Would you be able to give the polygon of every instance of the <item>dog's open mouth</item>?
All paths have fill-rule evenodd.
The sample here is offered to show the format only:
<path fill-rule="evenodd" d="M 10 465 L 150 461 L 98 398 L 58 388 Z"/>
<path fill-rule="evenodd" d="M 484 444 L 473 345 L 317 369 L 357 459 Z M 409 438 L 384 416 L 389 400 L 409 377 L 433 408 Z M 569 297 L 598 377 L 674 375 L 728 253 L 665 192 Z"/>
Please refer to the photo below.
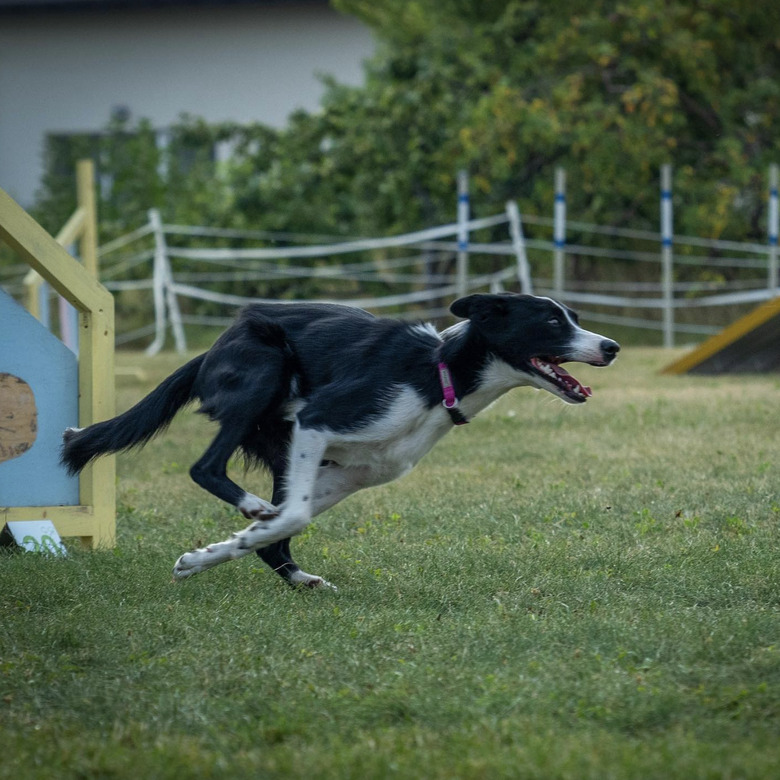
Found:
<path fill-rule="evenodd" d="M 592 396 L 591 388 L 583 385 L 560 365 L 560 359 L 547 357 L 543 358 L 531 358 L 530 364 L 537 374 L 552 385 L 568 399 L 575 403 L 582 403 Z"/>

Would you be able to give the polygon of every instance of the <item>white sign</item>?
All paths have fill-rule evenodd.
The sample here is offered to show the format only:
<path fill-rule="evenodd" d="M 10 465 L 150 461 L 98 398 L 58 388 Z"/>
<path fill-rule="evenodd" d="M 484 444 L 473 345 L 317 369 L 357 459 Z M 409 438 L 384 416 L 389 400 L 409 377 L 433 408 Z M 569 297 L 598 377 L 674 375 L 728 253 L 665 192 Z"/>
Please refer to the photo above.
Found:
<path fill-rule="evenodd" d="M 4 542 L 10 536 L 10 542 L 15 544 L 27 551 L 47 553 L 54 555 L 67 555 L 66 550 L 52 522 L 47 520 L 35 520 L 33 521 L 13 521 L 7 523 L 2 535 Z"/>

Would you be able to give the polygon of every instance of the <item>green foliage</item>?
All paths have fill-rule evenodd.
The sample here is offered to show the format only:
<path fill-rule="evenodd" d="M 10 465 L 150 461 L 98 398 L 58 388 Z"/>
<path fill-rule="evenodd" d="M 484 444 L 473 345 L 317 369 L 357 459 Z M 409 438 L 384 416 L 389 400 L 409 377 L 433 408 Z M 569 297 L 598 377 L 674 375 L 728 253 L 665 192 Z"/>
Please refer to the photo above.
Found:
<path fill-rule="evenodd" d="M 44 172 L 34 214 L 39 223 L 50 233 L 55 235 L 66 222 L 76 208 L 76 165 L 79 159 L 94 158 L 98 152 L 98 139 L 91 135 L 75 135 L 73 136 L 51 136 L 47 138 L 44 150 Z"/>
<path fill-rule="evenodd" d="M 524 388 L 509 394 L 464 429 L 455 430 L 404 480 L 357 494 L 318 519 L 293 544 L 301 565 L 337 583 L 339 591 L 294 591 L 251 556 L 174 585 L 169 580 L 174 559 L 189 547 L 224 538 L 247 521 L 193 484 L 186 473 L 214 433 L 213 424 L 190 410 L 144 450 L 118 456 L 118 547 L 108 552 L 84 552 L 73 543 L 67 560 L 0 551 L 0 778 L 268 777 L 379 778 L 541 778 L 553 780 L 777 777 L 780 772 L 780 659 L 777 550 L 780 538 L 776 467 L 780 451 L 773 420 L 780 386 L 776 377 L 665 377 L 657 373 L 671 355 L 658 350 L 629 350 L 612 369 L 578 368 L 576 374 L 596 391 L 589 403 L 574 409 Z M 120 366 L 145 368 L 149 380 L 118 385 L 119 409 L 127 408 L 179 364 L 181 357 L 120 354 Z M 231 466 L 232 479 L 267 497 L 267 478 Z"/>
<path fill-rule="evenodd" d="M 483 207 L 496 210 L 506 198 L 519 196 L 530 211 L 548 211 L 552 196 L 553 166 L 562 165 L 569 171 L 571 212 L 584 221 L 653 228 L 657 225 L 658 167 L 666 161 L 676 164 L 676 197 L 687 206 L 679 211 L 678 231 L 700 235 L 762 236 L 766 165 L 780 155 L 776 129 L 780 116 L 780 13 L 775 2 L 735 5 L 729 2 L 689 3 L 664 0 L 545 3 L 406 2 L 338 0 L 337 7 L 361 17 L 390 42 L 376 62 L 365 96 L 395 88 L 431 112 L 443 104 L 431 96 L 446 95 L 454 103 L 429 123 L 411 124 L 408 141 L 424 151 L 428 139 L 433 152 L 425 157 L 429 179 L 450 174 L 455 165 L 467 165 L 477 182 Z M 408 126 L 397 107 L 398 118 L 391 125 L 402 134 Z"/>
<path fill-rule="evenodd" d="M 165 190 L 160 174 L 161 156 L 157 146 L 155 131 L 147 120 L 142 120 L 135 128 L 128 127 L 126 122 L 112 122 L 106 134 L 101 139 L 99 162 L 100 170 L 103 174 L 100 211 L 100 219 L 105 225 L 105 230 L 112 232 L 112 227 L 116 225 L 120 230 L 130 225 L 137 225 L 145 220 L 147 209 L 162 207 Z"/>
<path fill-rule="evenodd" d="M 149 208 L 161 208 L 167 220 L 184 224 L 222 225 L 233 204 L 224 174 L 214 157 L 214 150 L 222 143 L 234 144 L 239 154 L 247 138 L 267 136 L 269 131 L 227 124 L 211 126 L 199 119 L 184 115 L 169 131 L 160 134 L 145 118 L 133 125 L 128 121 L 112 121 L 103 133 L 89 136 L 50 136 L 46 144 L 47 165 L 35 212 L 39 221 L 52 232 L 56 232 L 76 208 L 73 170 L 78 159 L 89 156 L 96 162 L 101 239 L 106 240 L 129 231 L 146 221 Z"/>
<path fill-rule="evenodd" d="M 445 0 L 334 0 L 335 7 L 370 24 L 380 41 L 378 53 L 368 65 L 364 87 L 351 88 L 328 81 L 320 111 L 295 113 L 284 130 L 208 124 L 186 116 L 171 130 L 167 149 L 159 151 L 146 122 L 132 128 L 114 124 L 99 146 L 105 186 L 102 213 L 108 234 L 135 226 L 146 208 L 158 204 L 168 220 L 333 234 L 372 234 L 411 229 L 452 219 L 456 169 L 466 166 L 477 191 L 473 200 L 479 213 L 499 212 L 508 198 L 518 198 L 526 212 L 550 213 L 555 165 L 568 169 L 570 213 L 581 220 L 655 230 L 658 222 L 658 168 L 667 161 L 675 165 L 676 230 L 686 234 L 761 239 L 765 236 L 766 167 L 780 156 L 780 8 L 774 0 L 688 2 L 663 0 L 566 2 Z M 62 173 L 78 152 L 49 149 L 50 164 L 41 209 L 62 219 Z M 217 142 L 233 150 L 229 162 L 216 163 L 210 153 Z"/>

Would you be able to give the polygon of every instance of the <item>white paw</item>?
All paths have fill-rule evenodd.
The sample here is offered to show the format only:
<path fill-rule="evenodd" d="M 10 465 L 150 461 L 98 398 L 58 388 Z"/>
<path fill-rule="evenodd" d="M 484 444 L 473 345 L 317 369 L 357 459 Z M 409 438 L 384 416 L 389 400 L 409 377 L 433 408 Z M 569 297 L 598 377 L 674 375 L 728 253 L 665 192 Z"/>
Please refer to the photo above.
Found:
<path fill-rule="evenodd" d="M 179 557 L 174 566 L 173 571 L 173 578 L 178 581 L 199 573 L 207 568 L 202 566 L 199 561 L 198 550 L 190 553 L 186 553 Z"/>
<path fill-rule="evenodd" d="M 214 544 L 183 554 L 177 561 L 173 570 L 174 580 L 181 580 L 225 562 L 242 556 L 250 552 L 239 549 L 234 538 L 227 541 Z"/>
<path fill-rule="evenodd" d="M 275 517 L 279 514 L 279 510 L 273 504 L 250 493 L 246 493 L 237 506 L 240 512 L 248 519 L 258 519 L 263 520 Z"/>
<path fill-rule="evenodd" d="M 337 591 L 337 587 L 323 578 L 318 576 L 309 574 L 301 570 L 297 570 L 291 574 L 288 581 L 293 585 L 298 586 L 312 588 L 328 588 Z"/>

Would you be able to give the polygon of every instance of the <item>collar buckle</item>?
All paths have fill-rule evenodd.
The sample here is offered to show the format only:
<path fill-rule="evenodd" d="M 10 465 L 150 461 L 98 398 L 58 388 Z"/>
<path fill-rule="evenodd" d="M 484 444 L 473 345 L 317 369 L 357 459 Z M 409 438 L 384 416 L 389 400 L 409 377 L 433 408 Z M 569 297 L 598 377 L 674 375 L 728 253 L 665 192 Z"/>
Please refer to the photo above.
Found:
<path fill-rule="evenodd" d="M 442 404 L 447 411 L 455 425 L 462 425 L 470 422 L 459 410 L 459 401 L 455 393 L 450 370 L 446 363 L 442 361 L 437 364 L 440 385 L 442 390 L 443 398 Z"/>

